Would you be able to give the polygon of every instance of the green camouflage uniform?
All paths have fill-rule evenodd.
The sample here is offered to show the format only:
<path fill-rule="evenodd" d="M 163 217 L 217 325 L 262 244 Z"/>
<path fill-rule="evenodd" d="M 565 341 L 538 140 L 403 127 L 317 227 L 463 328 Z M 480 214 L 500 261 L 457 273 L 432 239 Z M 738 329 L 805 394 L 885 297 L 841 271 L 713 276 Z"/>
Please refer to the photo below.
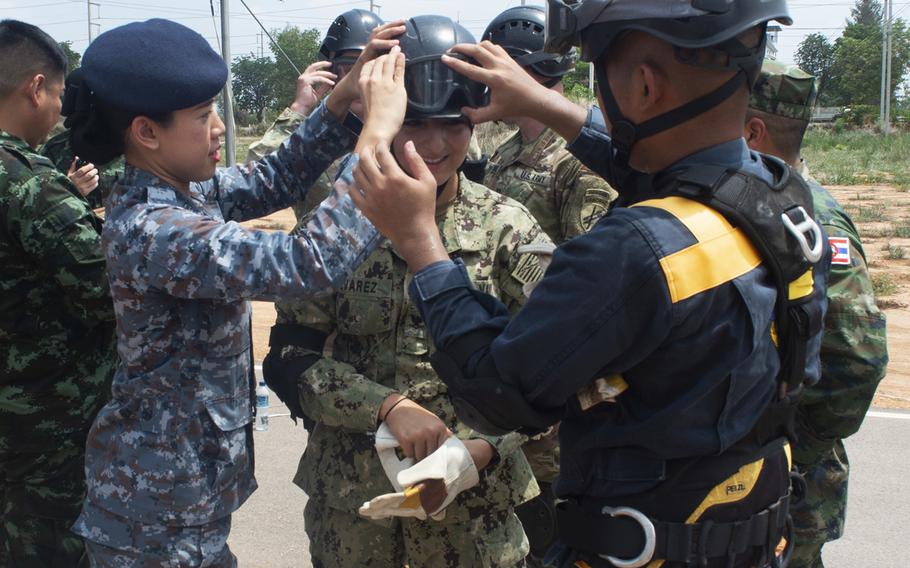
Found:
<path fill-rule="evenodd" d="M 796 428 L 798 438 L 793 447 L 794 463 L 807 482 L 807 494 L 804 500 L 790 506 L 795 528 L 796 547 L 789 567 L 794 568 L 822 567 L 821 550 L 825 542 L 839 538 L 843 531 L 846 509 L 849 465 L 842 440 L 856 432 L 860 427 L 878 384 L 884 376 L 888 361 L 885 316 L 877 307 L 859 234 L 851 219 L 831 195 L 809 176 L 803 163 L 799 172 L 810 184 L 817 219 L 823 224 L 833 247 L 839 244 L 850 253 L 835 255 L 828 279 L 828 306 L 821 349 L 822 378 L 818 383 L 804 392 L 798 406 Z M 801 70 L 766 60 L 750 106 L 762 111 L 800 120 L 809 120 L 815 96 L 814 78 Z"/>
<path fill-rule="evenodd" d="M 0 131 L 0 266 L 4 266 L 0 284 L 0 516 L 0 567 L 76 566 L 86 561 L 82 540 L 68 530 L 79 513 L 86 490 L 84 469 L 85 437 L 96 414 L 110 397 L 110 383 L 116 360 L 114 338 L 114 314 L 101 247 L 100 224 L 76 189 L 46 158 L 34 152 L 24 141 Z"/>
<path fill-rule="evenodd" d="M 103 202 L 110 193 L 115 182 L 123 176 L 125 161 L 122 156 L 100 166 L 96 164 L 99 174 L 99 184 L 97 188 L 87 195 L 86 199 L 94 210 L 103 206 Z M 68 130 L 51 137 L 42 147 L 40 153 L 49 159 L 58 170 L 66 174 L 71 166 L 75 156 L 71 146 L 71 138 Z"/>
<path fill-rule="evenodd" d="M 520 132 L 516 132 L 497 149 L 488 163 L 484 185 L 525 205 L 543 229 L 557 245 L 573 237 L 586 233 L 606 212 L 609 205 L 617 196 L 616 191 L 605 181 L 588 170 L 565 149 L 565 141 L 550 129 L 546 129 L 534 140 L 524 143 Z"/>
<path fill-rule="evenodd" d="M 294 482 L 310 496 L 305 515 L 314 566 L 372 566 L 400 568 L 405 561 L 412 568 L 521 566 L 529 545 L 513 508 L 539 494 L 530 466 L 518 448 L 526 438 L 515 433 L 495 438 L 472 431 L 457 419 L 446 388 L 429 364 L 434 349 L 423 321 L 408 297 L 409 268 L 388 242 L 379 248 L 352 274 L 340 292 L 314 302 L 276 302 L 279 324 L 297 324 L 335 335 L 332 345 L 299 379 L 300 405 L 317 424 L 311 433 Z M 357 509 L 366 501 L 393 490 L 373 446 L 379 410 L 386 397 L 395 392 L 402 393 L 436 415 L 461 439 L 486 439 L 497 450 L 498 458 L 482 471 L 480 485 L 460 495 L 447 509 L 444 521 L 394 520 L 378 524 L 358 517 Z M 476 287 L 499 297 L 514 311 L 526 300 L 521 287 L 543 276 L 535 255 L 518 255 L 518 245 L 549 241 L 525 208 L 460 175 L 460 191 L 439 225 L 449 256 L 462 258 Z M 284 359 L 313 355 L 313 351 L 289 345 L 281 352 Z"/>

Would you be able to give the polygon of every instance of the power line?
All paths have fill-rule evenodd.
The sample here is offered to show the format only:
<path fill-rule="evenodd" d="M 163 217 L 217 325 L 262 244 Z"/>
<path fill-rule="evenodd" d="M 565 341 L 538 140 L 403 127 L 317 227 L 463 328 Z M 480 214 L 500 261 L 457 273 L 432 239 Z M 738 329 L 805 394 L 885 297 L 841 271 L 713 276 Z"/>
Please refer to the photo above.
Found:
<path fill-rule="evenodd" d="M 241 3 L 247 10 L 263 31 L 269 38 L 272 43 L 280 52 L 299 76 L 301 72 L 277 41 L 273 37 L 249 7 L 244 0 L 240 0 Z"/>

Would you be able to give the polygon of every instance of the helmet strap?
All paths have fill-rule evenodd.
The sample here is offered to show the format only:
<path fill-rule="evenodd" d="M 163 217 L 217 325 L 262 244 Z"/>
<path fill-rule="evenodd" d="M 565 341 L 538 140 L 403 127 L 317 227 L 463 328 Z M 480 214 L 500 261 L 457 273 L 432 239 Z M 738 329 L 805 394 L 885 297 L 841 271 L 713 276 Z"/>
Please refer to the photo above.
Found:
<path fill-rule="evenodd" d="M 639 141 L 673 128 L 698 116 L 714 108 L 732 96 L 749 79 L 744 71 L 739 72 L 713 91 L 691 101 L 681 106 L 641 123 L 636 124 L 623 116 L 610 86 L 603 61 L 596 63 L 596 70 L 598 77 L 598 84 L 604 107 L 604 111 L 611 124 L 610 133 L 614 149 L 613 162 L 614 166 L 624 170 L 629 168 L 629 163 L 632 147 Z"/>

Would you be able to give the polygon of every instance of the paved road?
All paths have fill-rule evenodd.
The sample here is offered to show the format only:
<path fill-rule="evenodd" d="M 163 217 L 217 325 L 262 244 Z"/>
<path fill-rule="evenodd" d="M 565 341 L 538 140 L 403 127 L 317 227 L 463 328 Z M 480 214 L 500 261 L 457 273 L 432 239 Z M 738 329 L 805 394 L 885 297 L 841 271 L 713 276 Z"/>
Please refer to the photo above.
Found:
<path fill-rule="evenodd" d="M 824 560 L 827 568 L 886 568 L 910 566 L 910 474 L 910 413 L 872 412 L 867 418 L 861 431 L 846 442 L 852 468 L 848 518 L 845 537 L 825 548 Z M 244 568 L 309 568 L 308 541 L 305 534 L 302 513 L 306 500 L 305 494 L 291 482 L 306 441 L 305 430 L 299 425 L 295 427 L 288 417 L 273 417 L 269 432 L 256 432 L 256 469 L 260 488 L 234 517 L 230 545 Z M 272 412 L 286 412 L 285 408 L 275 407 Z"/>

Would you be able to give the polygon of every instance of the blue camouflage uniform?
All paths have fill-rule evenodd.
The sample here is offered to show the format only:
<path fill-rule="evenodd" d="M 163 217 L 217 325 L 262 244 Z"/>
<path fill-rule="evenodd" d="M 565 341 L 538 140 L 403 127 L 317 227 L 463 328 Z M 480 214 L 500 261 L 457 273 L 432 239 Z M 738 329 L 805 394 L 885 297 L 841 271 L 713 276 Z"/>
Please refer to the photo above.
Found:
<path fill-rule="evenodd" d="M 718 213 L 686 199 L 652 194 L 643 201 L 625 195 L 627 207 L 616 207 L 589 232 L 558 247 L 548 271 L 521 312 L 512 318 L 501 302 L 473 288 L 459 261 L 438 261 L 415 274 L 410 291 L 439 349 L 445 350 L 469 334 L 489 333 L 493 338 L 459 361 L 466 380 L 496 372 L 504 383 L 513 385 L 533 409 L 560 419 L 561 472 L 553 488 L 558 497 L 572 499 L 598 513 L 604 504 L 632 506 L 664 520 L 693 522 L 712 518 L 709 490 L 756 464 L 773 479 L 769 502 L 747 504 L 756 512 L 786 493 L 789 455 L 757 462 L 754 452 L 740 448 L 740 441 L 749 439 L 775 394 L 780 364 L 772 325 L 776 294 L 770 273 L 748 241 Z M 664 175 L 701 165 L 718 165 L 738 169 L 771 182 L 772 174 L 740 138 L 693 154 L 667 169 Z M 584 164 L 616 186 L 622 185 L 610 161 L 612 146 L 598 109 L 593 109 L 579 136 L 568 147 Z M 818 380 L 820 332 L 808 342 L 807 380 Z M 828 258 L 814 268 L 815 290 L 824 289 Z M 698 458 L 700 478 L 694 479 L 679 467 Z M 824 294 L 815 294 L 816 308 L 824 310 Z M 757 476 L 744 485 L 753 488 Z"/>
<path fill-rule="evenodd" d="M 292 235 L 251 230 L 237 224 L 287 207 L 305 198 L 308 188 L 333 160 L 351 149 L 355 138 L 321 105 L 276 152 L 248 165 L 218 170 L 212 181 L 191 184 L 186 195 L 154 176 L 128 164 L 123 178 L 110 195 L 102 238 L 116 314 L 120 364 L 115 375 L 111 402 L 101 411 L 89 434 L 86 461 L 88 496 L 75 530 L 93 543 L 110 549 L 111 564 L 156 560 L 192 565 L 233 561 L 225 545 L 231 515 L 256 488 L 252 464 L 250 301 L 310 297 L 337 286 L 372 251 L 380 236 L 354 206 L 346 192 L 351 167 L 344 171 L 334 193 L 315 213 L 310 223 Z"/>

